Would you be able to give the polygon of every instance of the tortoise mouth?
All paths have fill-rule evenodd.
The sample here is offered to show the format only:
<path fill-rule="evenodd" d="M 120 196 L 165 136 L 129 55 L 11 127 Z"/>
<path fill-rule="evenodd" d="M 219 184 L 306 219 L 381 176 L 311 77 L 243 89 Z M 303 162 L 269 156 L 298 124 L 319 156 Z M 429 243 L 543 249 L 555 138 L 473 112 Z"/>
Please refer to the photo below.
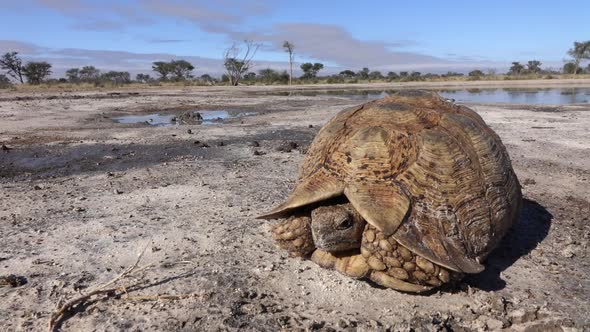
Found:
<path fill-rule="evenodd" d="M 352 250 L 360 250 L 362 240 L 361 238 L 357 239 L 349 239 L 343 240 L 339 238 L 334 239 L 318 238 L 314 237 L 314 243 L 317 248 L 331 253 L 340 253 Z"/>

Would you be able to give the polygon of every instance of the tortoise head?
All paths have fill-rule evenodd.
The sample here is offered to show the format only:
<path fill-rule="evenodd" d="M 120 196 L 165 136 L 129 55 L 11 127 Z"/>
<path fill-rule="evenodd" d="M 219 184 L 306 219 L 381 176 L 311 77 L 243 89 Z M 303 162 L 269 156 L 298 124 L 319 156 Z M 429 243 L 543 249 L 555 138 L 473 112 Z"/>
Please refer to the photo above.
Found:
<path fill-rule="evenodd" d="M 333 253 L 345 251 L 353 249 L 359 249 L 361 245 L 362 235 L 366 224 L 364 220 L 351 204 L 345 204 L 320 206 L 311 211 L 311 217 L 312 220 L 311 224 L 312 234 L 314 243 L 317 248 Z"/>

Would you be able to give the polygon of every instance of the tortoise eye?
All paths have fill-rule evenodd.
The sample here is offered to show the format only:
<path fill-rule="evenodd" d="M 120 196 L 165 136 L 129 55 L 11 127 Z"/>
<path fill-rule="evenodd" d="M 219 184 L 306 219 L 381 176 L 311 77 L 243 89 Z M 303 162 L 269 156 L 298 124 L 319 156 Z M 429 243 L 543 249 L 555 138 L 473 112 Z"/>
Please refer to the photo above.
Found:
<path fill-rule="evenodd" d="M 353 224 L 351 219 L 349 218 L 347 218 L 343 220 L 336 226 L 336 229 L 340 230 L 344 230 L 352 227 Z"/>

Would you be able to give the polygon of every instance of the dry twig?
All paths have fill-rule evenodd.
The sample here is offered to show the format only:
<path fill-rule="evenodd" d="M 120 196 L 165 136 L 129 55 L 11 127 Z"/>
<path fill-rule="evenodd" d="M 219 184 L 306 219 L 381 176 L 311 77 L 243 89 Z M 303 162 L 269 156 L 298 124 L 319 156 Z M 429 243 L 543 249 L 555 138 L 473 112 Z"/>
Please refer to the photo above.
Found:
<path fill-rule="evenodd" d="M 199 293 L 192 293 L 188 294 L 180 294 L 176 295 L 172 294 L 163 294 L 148 296 L 126 296 L 125 298 L 126 300 L 135 301 L 147 301 L 170 300 L 175 300 L 191 298 L 200 297 L 204 296 L 203 294 Z"/>
<path fill-rule="evenodd" d="M 63 316 L 63 315 L 69 311 L 75 306 L 88 300 L 93 296 L 106 294 L 107 296 L 117 294 L 117 291 L 123 291 L 127 288 L 135 286 L 141 282 L 141 281 L 124 286 L 107 288 L 112 285 L 134 273 L 145 270 L 148 268 L 153 266 L 153 264 L 149 264 L 139 268 L 137 268 L 147 249 L 151 242 L 151 240 L 138 256 L 134 264 L 132 265 L 119 275 L 110 281 L 95 288 L 87 293 L 73 299 L 58 307 L 51 315 L 48 322 L 48 331 L 52 332 Z"/>

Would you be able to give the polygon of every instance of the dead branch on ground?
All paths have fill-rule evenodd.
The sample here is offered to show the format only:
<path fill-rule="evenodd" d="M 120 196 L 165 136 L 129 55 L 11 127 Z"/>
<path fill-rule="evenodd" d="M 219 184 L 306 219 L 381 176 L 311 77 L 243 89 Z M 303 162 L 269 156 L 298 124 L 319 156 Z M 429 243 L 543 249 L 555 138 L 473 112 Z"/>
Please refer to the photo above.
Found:
<path fill-rule="evenodd" d="M 109 298 L 114 297 L 114 298 L 121 297 L 126 300 L 135 301 L 147 301 L 170 300 L 174 300 L 199 297 L 204 295 L 196 293 L 172 295 L 174 294 L 163 294 L 143 296 L 130 296 L 126 291 L 141 284 L 144 280 L 140 280 L 123 285 L 114 286 L 119 282 L 133 275 L 153 267 L 155 264 L 149 264 L 139 267 L 139 265 L 147 249 L 151 243 L 151 240 L 138 256 L 134 263 L 119 275 L 106 283 L 98 286 L 84 294 L 72 299 L 61 305 L 58 304 L 57 308 L 51 315 L 48 322 L 48 331 L 53 332 L 58 324 L 60 323 L 66 313 L 71 311 L 75 306 L 85 302 L 94 296 L 101 295 L 105 295 Z M 171 263 L 172 265 L 181 264 L 186 264 L 188 261 L 182 261 Z"/>

